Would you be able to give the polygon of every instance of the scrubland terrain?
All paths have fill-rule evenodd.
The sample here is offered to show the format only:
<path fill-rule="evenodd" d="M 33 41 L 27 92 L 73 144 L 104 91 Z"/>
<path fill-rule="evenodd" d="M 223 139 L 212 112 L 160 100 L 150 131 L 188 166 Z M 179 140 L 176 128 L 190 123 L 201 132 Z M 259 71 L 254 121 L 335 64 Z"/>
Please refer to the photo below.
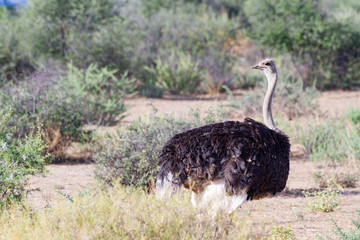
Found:
<path fill-rule="evenodd" d="M 318 211 L 312 212 L 305 205 L 307 201 L 302 191 L 314 191 L 321 187 L 313 174 L 320 172 L 335 174 L 351 173 L 358 176 L 359 170 L 357 163 L 353 162 L 345 164 L 326 165 L 309 161 L 309 156 L 303 148 L 297 146 L 291 159 L 290 173 L 286 189 L 280 194 L 276 196 L 246 203 L 233 214 L 246 218 L 251 223 L 250 228 L 252 232 L 251 238 L 255 239 L 260 236 L 265 236 L 270 227 L 281 226 L 291 229 L 296 239 L 316 239 L 316 235 L 325 236 L 334 236 L 332 219 L 342 228 L 351 230 L 352 224 L 351 219 L 357 219 L 356 209 L 360 209 L 360 184 L 356 183 L 350 188 L 342 188 L 341 193 L 341 198 L 339 209 L 329 212 Z M 44 176 L 30 176 L 30 188 L 38 188 L 39 191 L 32 192 L 29 196 L 28 200 L 33 207 L 40 208 L 55 204 L 56 199 L 66 199 L 65 195 L 75 196 L 90 189 L 92 185 L 96 183 L 94 172 L 95 168 L 93 164 L 67 164 L 57 165 L 52 164 L 46 167 L 47 171 Z M 130 107 L 124 120 L 125 123 L 134 120 L 140 116 L 151 114 L 154 107 L 161 113 L 173 114 L 178 117 L 185 116 L 189 109 L 198 107 L 202 111 L 221 105 L 229 104 L 229 100 L 223 98 L 219 100 L 210 99 L 204 96 L 188 100 L 169 97 L 162 99 L 137 98 L 126 100 Z M 319 108 L 323 113 L 324 119 L 333 118 L 345 114 L 347 108 L 359 106 L 360 102 L 360 92 L 352 92 L 336 91 L 322 93 L 317 99 L 319 103 Z M 306 121 L 306 115 L 301 121 Z"/>
<path fill-rule="evenodd" d="M 0 239 L 317 239 L 360 239 L 359 175 L 360 147 L 360 4 L 358 0 L 337 1 L 329 0 L 130 0 L 65 1 L 61 0 L 0 1 Z M 268 87 L 264 74 L 250 67 L 267 57 L 271 57 L 276 65 L 278 80 L 272 106 L 276 125 L 291 138 L 291 168 L 287 188 L 276 196 L 246 203 L 232 215 L 220 214 L 215 218 L 190 205 L 190 194 L 186 191 L 165 201 L 159 201 L 152 192 L 159 169 L 158 157 L 165 142 L 175 134 L 204 125 L 227 120 L 242 120 L 247 116 L 263 122 L 261 104 Z"/>

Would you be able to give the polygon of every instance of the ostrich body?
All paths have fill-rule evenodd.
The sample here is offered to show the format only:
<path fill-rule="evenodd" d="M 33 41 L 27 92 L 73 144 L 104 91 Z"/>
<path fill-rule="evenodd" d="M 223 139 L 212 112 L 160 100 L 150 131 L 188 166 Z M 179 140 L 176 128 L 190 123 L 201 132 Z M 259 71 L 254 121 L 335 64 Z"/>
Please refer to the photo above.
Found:
<path fill-rule="evenodd" d="M 263 113 L 265 125 L 247 117 L 243 122 L 235 121 L 229 121 L 207 125 L 177 134 L 168 141 L 163 148 L 159 159 L 160 171 L 157 178 L 156 190 L 161 196 L 168 192 L 174 192 L 182 186 L 193 191 L 193 204 L 211 208 L 216 211 L 220 209 L 225 209 L 230 213 L 245 201 L 258 199 L 281 192 L 285 188 L 289 171 L 289 158 L 290 144 L 287 136 L 277 129 L 273 121 L 271 108 L 272 98 L 277 83 L 277 73 L 274 61 L 270 59 L 266 59 L 251 68 L 262 70 L 268 79 L 268 89 L 264 99 L 263 108 Z"/>

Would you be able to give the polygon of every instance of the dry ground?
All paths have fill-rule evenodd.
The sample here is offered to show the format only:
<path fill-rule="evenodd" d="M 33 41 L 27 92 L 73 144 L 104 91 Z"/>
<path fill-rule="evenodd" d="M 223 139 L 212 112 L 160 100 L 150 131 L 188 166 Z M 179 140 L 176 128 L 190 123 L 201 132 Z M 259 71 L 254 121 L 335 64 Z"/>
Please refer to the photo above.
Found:
<path fill-rule="evenodd" d="M 298 239 L 316 239 L 316 234 L 325 235 L 332 235 L 333 226 L 331 220 L 332 218 L 343 228 L 348 229 L 352 227 L 351 220 L 357 218 L 356 209 L 360 209 L 360 183 L 359 181 L 356 188 L 345 188 L 339 210 L 328 213 L 319 212 L 313 213 L 307 211 L 304 206 L 305 198 L 300 194 L 302 190 L 310 190 L 319 187 L 313 176 L 315 172 L 319 171 L 318 167 L 308 161 L 307 156 L 299 158 L 292 158 L 290 174 L 286 190 L 282 193 L 274 197 L 246 203 L 239 210 L 246 214 L 250 214 L 255 222 L 260 224 L 265 223 L 265 226 L 270 226 L 279 225 L 291 228 Z M 79 165 L 48 165 L 46 176 L 34 176 L 29 179 L 30 184 L 30 188 L 37 188 L 39 191 L 32 192 L 29 197 L 29 201 L 36 207 L 41 207 L 45 206 L 64 194 L 74 195 L 79 191 L 84 191 L 96 181 L 94 178 L 94 166 L 87 164 L 81 164 Z M 164 99 L 159 99 L 137 98 L 128 100 L 126 103 L 131 106 L 124 120 L 126 124 L 139 116 L 150 114 L 154 106 L 160 112 L 172 114 L 176 116 L 185 116 L 189 109 L 198 107 L 200 112 L 204 112 L 211 107 L 215 107 L 219 104 L 227 104 L 226 99 L 215 101 L 211 98 L 203 97 L 188 99 L 167 97 Z M 344 113 L 349 106 L 360 107 L 360 92 L 347 92 L 337 91 L 322 93 L 318 100 L 320 107 L 325 115 L 331 117 L 338 116 Z M 341 167 L 338 167 L 339 171 L 347 171 Z"/>

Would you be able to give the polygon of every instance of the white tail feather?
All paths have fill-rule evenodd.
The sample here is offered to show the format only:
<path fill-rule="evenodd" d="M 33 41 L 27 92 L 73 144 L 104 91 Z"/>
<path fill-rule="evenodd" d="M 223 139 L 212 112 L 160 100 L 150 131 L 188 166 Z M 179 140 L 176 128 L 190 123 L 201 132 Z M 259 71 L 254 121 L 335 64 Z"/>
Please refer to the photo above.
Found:
<path fill-rule="evenodd" d="M 202 193 L 198 195 L 193 194 L 191 200 L 194 207 L 199 208 L 207 209 L 209 211 L 215 216 L 219 211 L 225 211 L 230 214 L 242 204 L 247 198 L 247 194 L 245 193 L 237 195 L 232 196 L 228 196 L 226 192 L 225 186 L 225 182 L 222 178 L 222 180 L 215 181 L 208 185 Z"/>
<path fill-rule="evenodd" d="M 168 175 L 163 178 L 158 177 L 156 183 L 156 195 L 159 199 L 163 199 L 165 195 L 166 196 L 170 196 L 175 193 L 178 189 L 179 187 L 173 184 L 172 179 L 173 181 L 173 175 L 172 173 L 168 173 Z"/>

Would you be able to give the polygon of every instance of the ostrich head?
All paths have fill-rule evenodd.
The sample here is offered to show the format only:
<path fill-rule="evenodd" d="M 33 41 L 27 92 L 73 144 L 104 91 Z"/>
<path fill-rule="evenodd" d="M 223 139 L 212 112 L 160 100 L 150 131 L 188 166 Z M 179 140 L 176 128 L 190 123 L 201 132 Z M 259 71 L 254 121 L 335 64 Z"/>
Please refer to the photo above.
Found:
<path fill-rule="evenodd" d="M 279 131 L 278 130 L 273 120 L 272 113 L 272 99 L 274 91 L 276 86 L 277 80 L 277 71 L 274 60 L 267 58 L 263 60 L 262 60 L 256 65 L 251 68 L 256 69 L 263 71 L 262 72 L 265 74 L 268 81 L 268 89 L 265 96 L 263 104 L 263 115 L 265 124 L 271 129 L 277 131 Z"/>
<path fill-rule="evenodd" d="M 256 65 L 251 67 L 254 69 L 257 69 L 262 71 L 266 76 L 268 80 L 275 80 L 272 76 L 276 75 L 277 71 L 274 60 L 267 58 L 266 58 L 262 60 Z"/>

